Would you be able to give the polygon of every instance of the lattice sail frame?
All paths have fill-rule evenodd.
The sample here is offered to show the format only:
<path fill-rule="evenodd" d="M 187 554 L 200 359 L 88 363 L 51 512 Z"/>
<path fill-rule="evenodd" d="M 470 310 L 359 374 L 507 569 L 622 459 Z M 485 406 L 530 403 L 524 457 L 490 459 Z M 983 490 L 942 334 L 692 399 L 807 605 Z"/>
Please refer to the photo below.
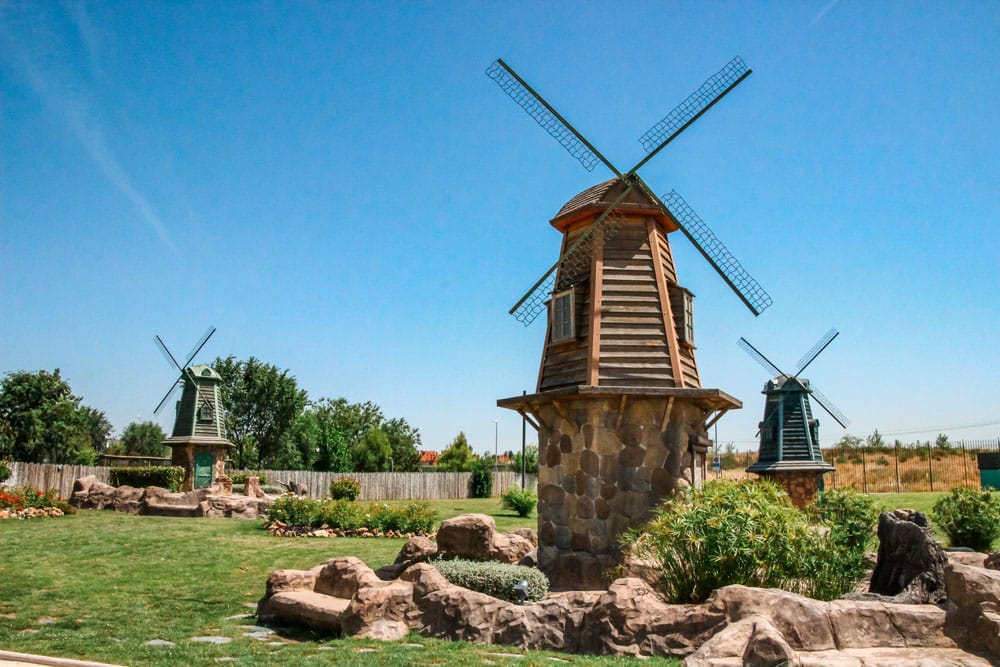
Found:
<path fill-rule="evenodd" d="M 627 184 L 625 193 L 638 184 L 667 216 L 672 218 L 696 248 L 751 311 L 756 316 L 773 303 L 770 296 L 745 270 L 725 246 L 675 191 L 671 193 L 679 213 L 675 215 L 645 184 L 636 172 L 683 131 L 740 83 L 752 72 L 738 55 L 703 83 L 699 88 L 639 139 L 648 154 L 624 175 L 500 58 L 485 72 L 542 127 L 589 171 L 600 161 Z M 554 273 L 571 255 L 574 265 L 592 256 L 592 236 L 585 235 L 567 249 L 559 259 L 521 298 L 510 310 L 511 314 L 526 326 L 530 325 L 545 308 L 552 291 L 567 283 L 560 277 L 560 285 L 555 285 Z M 624 197 L 625 192 L 593 225 L 599 227 Z M 579 270 L 557 273 L 577 278 Z M 685 222 L 691 225 L 692 231 L 687 229 Z M 700 245 L 703 239 L 708 246 Z"/>
<path fill-rule="evenodd" d="M 664 140 L 674 135 L 697 116 L 702 113 L 733 84 L 749 74 L 750 70 L 741 57 L 736 56 L 718 72 L 707 79 L 699 88 L 641 136 L 639 140 L 644 150 L 648 153 L 659 147 Z"/>

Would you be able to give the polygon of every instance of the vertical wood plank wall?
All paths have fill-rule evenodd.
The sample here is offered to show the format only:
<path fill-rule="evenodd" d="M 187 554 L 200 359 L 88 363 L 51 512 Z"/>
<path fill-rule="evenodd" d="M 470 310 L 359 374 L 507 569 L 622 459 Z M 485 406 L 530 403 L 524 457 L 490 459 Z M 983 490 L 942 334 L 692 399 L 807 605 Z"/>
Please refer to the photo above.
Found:
<path fill-rule="evenodd" d="M 361 483 L 361 500 L 450 499 L 468 498 L 471 473 L 416 472 L 412 473 L 339 473 L 304 471 L 265 471 L 268 483 L 273 485 L 276 481 L 302 483 L 309 489 L 309 496 L 315 498 L 328 495 L 330 483 L 337 478 L 352 477 Z M 22 463 L 16 462 L 11 465 L 12 476 L 4 483 L 8 486 L 26 485 L 43 490 L 55 489 L 64 498 L 70 498 L 74 480 L 89 475 L 95 475 L 101 482 L 108 483 L 111 469 L 107 467 Z M 498 497 L 511 486 L 520 486 L 521 472 L 500 471 L 494 475 L 492 496 Z M 528 474 L 527 484 L 532 490 L 537 490 L 537 474 Z"/>

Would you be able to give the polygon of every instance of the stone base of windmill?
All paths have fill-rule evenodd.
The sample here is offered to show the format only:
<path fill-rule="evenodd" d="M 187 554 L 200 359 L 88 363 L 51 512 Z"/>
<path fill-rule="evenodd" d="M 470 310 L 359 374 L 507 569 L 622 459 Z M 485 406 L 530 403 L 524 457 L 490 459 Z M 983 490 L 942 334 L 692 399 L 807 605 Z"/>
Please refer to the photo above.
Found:
<path fill-rule="evenodd" d="M 498 406 L 524 411 L 537 421 L 539 445 L 538 564 L 555 589 L 598 589 L 608 587 L 610 572 L 623 559 L 619 541 L 624 531 L 650 521 L 657 504 L 675 491 L 702 484 L 705 478 L 705 455 L 710 442 L 703 422 L 712 410 L 739 407 L 740 403 L 717 389 L 598 388 L 585 386 L 499 400 Z"/>
<path fill-rule="evenodd" d="M 823 475 L 834 470 L 833 466 L 824 462 L 784 462 L 766 465 L 755 464 L 747 468 L 747 472 L 755 473 L 764 479 L 769 479 L 780 485 L 785 490 L 795 507 L 801 509 L 812 503 L 818 495 Z"/>

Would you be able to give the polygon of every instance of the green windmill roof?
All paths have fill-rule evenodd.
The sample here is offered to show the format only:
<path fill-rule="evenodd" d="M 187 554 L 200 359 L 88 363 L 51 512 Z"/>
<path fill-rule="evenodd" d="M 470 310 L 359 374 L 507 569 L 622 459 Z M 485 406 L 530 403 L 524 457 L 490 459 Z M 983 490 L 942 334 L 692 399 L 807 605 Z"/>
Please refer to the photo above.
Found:
<path fill-rule="evenodd" d="M 188 367 L 192 375 L 199 381 L 208 379 L 220 382 L 222 381 L 221 376 L 213 369 L 209 365 L 200 364 L 198 365 L 193 365 Z"/>

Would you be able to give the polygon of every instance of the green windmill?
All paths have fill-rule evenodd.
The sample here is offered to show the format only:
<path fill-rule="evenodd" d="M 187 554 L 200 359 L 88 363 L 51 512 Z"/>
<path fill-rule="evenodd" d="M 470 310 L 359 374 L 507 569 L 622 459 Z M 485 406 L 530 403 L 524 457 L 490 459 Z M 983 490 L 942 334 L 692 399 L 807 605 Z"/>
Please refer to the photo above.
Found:
<path fill-rule="evenodd" d="M 162 443 L 171 447 L 171 464 L 185 469 L 185 479 L 182 486 L 183 491 L 211 487 L 219 477 L 225 474 L 225 462 L 232 444 L 225 437 L 223 414 L 220 397 L 221 376 L 207 365 L 191 365 L 192 361 L 216 330 L 211 326 L 188 355 L 183 365 L 179 364 L 158 335 L 153 339 L 168 361 L 180 374 L 163 398 L 154 410 L 154 414 L 159 414 L 178 387 L 182 388 L 181 399 L 177 401 L 174 425 L 171 435 Z"/>
<path fill-rule="evenodd" d="M 766 397 L 763 419 L 759 424 L 759 449 L 757 462 L 748 467 L 746 471 L 777 481 L 783 485 L 794 503 L 800 507 L 809 503 L 822 488 L 822 475 L 833 471 L 834 467 L 823 460 L 819 439 L 819 420 L 813 416 L 811 400 L 819 404 L 837 423 L 846 428 L 849 420 L 801 374 L 840 333 L 832 328 L 798 363 L 795 373 L 790 375 L 781 370 L 744 338 L 740 338 L 739 345 L 774 377 L 765 384 L 762 392 Z"/>

